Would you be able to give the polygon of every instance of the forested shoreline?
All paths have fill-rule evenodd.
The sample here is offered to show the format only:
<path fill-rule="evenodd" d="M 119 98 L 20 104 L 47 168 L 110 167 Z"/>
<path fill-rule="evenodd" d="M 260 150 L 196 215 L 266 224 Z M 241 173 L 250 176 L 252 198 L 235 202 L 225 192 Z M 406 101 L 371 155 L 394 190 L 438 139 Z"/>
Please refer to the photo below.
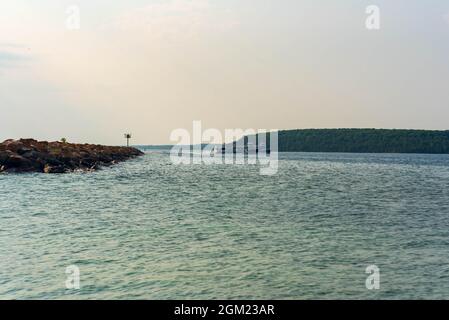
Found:
<path fill-rule="evenodd" d="M 392 129 L 302 129 L 298 130 L 287 130 L 279 131 L 278 140 L 280 152 L 341 152 L 364 153 L 417 153 L 440 154 L 449 154 L 449 131 Z"/>

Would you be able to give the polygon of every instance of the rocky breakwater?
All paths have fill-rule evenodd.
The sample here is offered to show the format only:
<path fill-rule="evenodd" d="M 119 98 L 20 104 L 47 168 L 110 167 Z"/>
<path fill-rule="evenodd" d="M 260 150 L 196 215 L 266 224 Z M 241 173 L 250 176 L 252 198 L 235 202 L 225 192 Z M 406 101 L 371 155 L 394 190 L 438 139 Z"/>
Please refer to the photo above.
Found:
<path fill-rule="evenodd" d="M 89 171 L 97 169 L 103 166 L 107 166 L 139 156 L 143 154 L 140 150 L 130 147 L 123 147 L 107 146 L 87 144 L 76 144 L 60 142 L 55 142 L 37 141 L 33 139 L 27 139 L 13 140 L 9 139 L 0 144 L 0 172 L 29 172 L 62 173 L 71 172 L 79 170 Z"/>

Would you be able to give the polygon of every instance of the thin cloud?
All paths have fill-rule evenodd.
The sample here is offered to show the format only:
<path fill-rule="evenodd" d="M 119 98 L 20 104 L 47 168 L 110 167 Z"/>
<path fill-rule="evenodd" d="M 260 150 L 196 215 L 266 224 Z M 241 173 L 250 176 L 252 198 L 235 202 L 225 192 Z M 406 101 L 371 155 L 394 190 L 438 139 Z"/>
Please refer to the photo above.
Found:
<path fill-rule="evenodd" d="M 112 29 L 142 31 L 157 37 L 189 37 L 194 36 L 203 31 L 211 30 L 216 31 L 230 29 L 238 25 L 238 22 L 226 13 L 215 9 L 208 0 L 173 0 L 162 3 L 153 4 L 140 8 L 132 10 L 119 17 L 108 26 L 107 29 L 114 28 Z"/>
<path fill-rule="evenodd" d="M 21 46 L 17 45 L 5 44 L 0 44 L 0 68 L 4 68 L 17 66 L 30 59 L 29 54 L 23 52 L 25 48 Z"/>
<path fill-rule="evenodd" d="M 23 56 L 12 52 L 4 51 L 0 51 L 0 67 L 7 67 L 5 66 L 13 65 L 22 60 L 23 60 L 24 57 Z"/>
<path fill-rule="evenodd" d="M 25 49 L 26 47 L 25 45 L 14 43 L 0 42 L 0 49 Z"/>

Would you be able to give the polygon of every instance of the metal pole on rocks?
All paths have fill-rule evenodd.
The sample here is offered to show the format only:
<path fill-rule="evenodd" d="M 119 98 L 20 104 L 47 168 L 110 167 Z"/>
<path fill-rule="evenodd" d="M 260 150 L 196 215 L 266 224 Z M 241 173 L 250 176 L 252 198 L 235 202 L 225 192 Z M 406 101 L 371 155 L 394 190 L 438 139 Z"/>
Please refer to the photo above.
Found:
<path fill-rule="evenodd" d="M 129 133 L 125 133 L 124 136 L 127 140 L 127 147 L 129 147 L 129 141 L 131 138 L 133 136 Z"/>

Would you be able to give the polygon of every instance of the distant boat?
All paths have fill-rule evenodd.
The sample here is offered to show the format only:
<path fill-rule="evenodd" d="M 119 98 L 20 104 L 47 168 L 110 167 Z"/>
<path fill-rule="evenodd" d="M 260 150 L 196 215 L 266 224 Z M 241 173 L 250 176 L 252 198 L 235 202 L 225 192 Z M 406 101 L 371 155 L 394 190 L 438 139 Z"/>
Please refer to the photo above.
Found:
<path fill-rule="evenodd" d="M 224 154 L 225 152 L 225 148 L 224 146 L 220 148 L 214 147 L 213 150 L 213 155 L 215 155 Z"/>

